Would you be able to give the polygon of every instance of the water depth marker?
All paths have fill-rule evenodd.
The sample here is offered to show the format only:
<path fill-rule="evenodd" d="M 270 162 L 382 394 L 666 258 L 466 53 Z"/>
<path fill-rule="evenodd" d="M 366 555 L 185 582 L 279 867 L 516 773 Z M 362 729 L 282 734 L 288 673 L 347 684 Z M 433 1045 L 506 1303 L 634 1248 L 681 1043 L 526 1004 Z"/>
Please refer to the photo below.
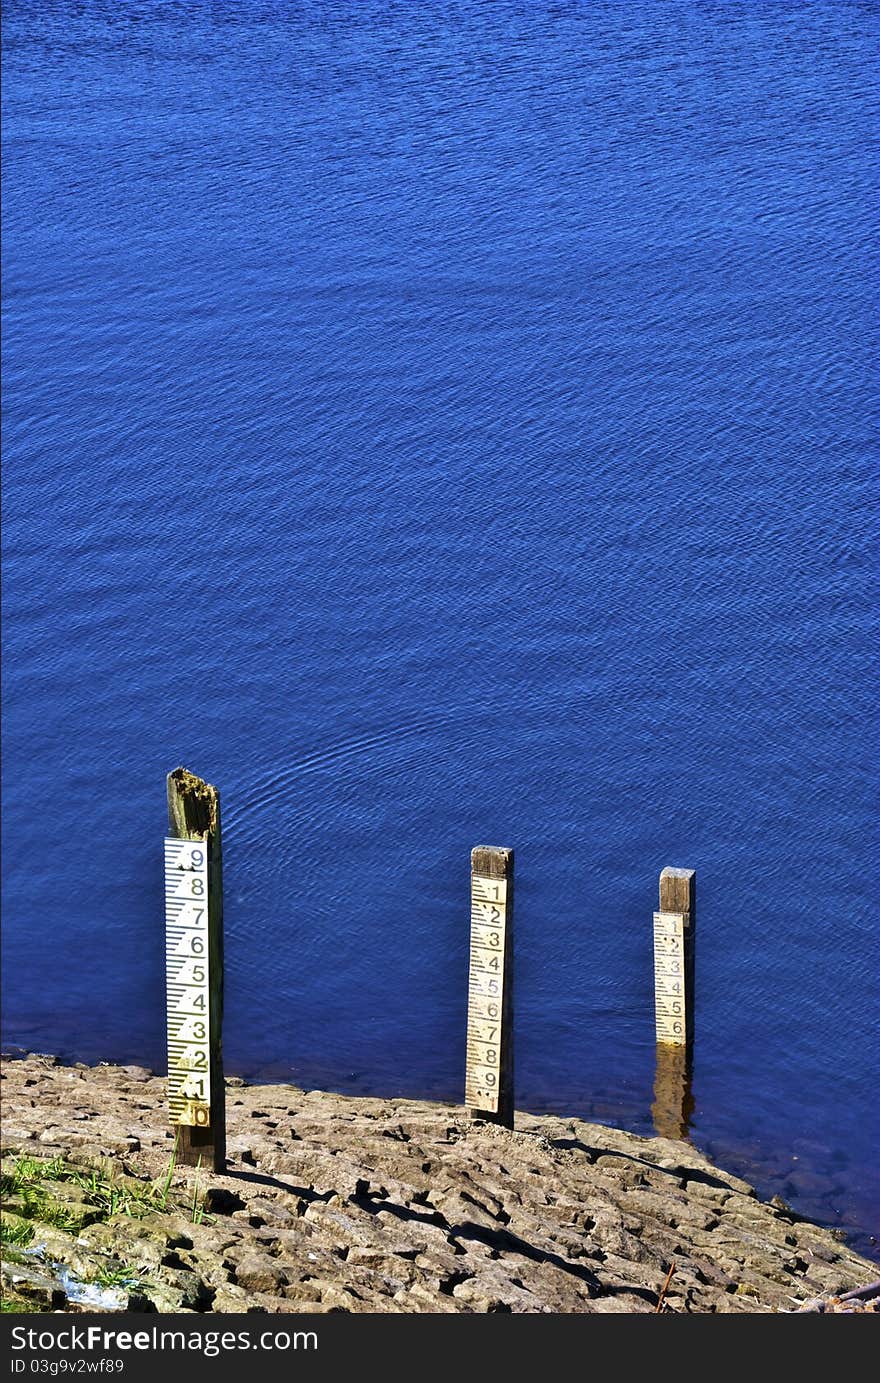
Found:
<path fill-rule="evenodd" d="M 659 910 L 653 914 L 654 938 L 655 1015 L 657 1043 L 691 1047 L 693 1041 L 694 1021 L 694 950 L 696 914 L 696 875 L 694 870 L 667 867 L 660 873 Z"/>
<path fill-rule="evenodd" d="M 225 1099 L 221 1038 L 223 993 L 222 922 L 222 863 L 219 796 L 215 788 L 180 767 L 167 776 L 169 836 L 165 840 L 166 1003 L 168 1059 L 168 1100 L 170 1121 L 177 1131 L 177 1161 L 185 1165 L 201 1165 L 221 1172 L 225 1167 Z"/>
<path fill-rule="evenodd" d="M 474 1116 L 512 1128 L 514 1112 L 513 1089 L 513 849 L 479 846 L 471 851 L 471 914 L 465 1103 Z"/>

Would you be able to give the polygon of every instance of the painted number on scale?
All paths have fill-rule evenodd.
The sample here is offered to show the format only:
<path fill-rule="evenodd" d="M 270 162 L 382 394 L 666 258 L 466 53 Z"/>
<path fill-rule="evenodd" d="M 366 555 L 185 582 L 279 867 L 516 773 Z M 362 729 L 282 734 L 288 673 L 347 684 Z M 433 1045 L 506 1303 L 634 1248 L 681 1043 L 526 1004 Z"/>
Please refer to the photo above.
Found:
<path fill-rule="evenodd" d="M 684 915 L 680 913 L 658 912 L 654 914 L 654 957 L 656 1042 L 683 1044 L 686 1040 L 685 941 Z"/>
<path fill-rule="evenodd" d="M 168 1096 L 171 1124 L 207 1127 L 210 1122 L 210 1074 L 209 1069 L 210 1035 L 207 844 L 199 840 L 165 839 L 166 976 L 168 1069 Z"/>
<path fill-rule="evenodd" d="M 465 1102 L 467 1107 L 497 1113 L 501 1072 L 501 1032 L 507 889 L 507 880 L 471 875 L 471 925 L 468 1005 L 467 1060 Z"/>

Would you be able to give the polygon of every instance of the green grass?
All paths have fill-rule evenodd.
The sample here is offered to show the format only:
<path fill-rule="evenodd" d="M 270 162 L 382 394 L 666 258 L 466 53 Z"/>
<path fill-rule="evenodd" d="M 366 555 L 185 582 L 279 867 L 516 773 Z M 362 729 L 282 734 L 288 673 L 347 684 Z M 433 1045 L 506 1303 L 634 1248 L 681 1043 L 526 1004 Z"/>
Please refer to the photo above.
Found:
<path fill-rule="evenodd" d="M 202 1161 L 200 1156 L 197 1163 L 196 1178 L 190 1208 L 190 1219 L 193 1224 L 201 1224 L 205 1218 L 204 1194 L 201 1187 L 201 1171 Z"/>
<path fill-rule="evenodd" d="M 150 1181 L 122 1175 L 104 1165 L 82 1166 L 67 1162 L 62 1156 L 42 1159 L 31 1156 L 5 1156 L 0 1174 L 0 1193 L 5 1213 L 0 1218 L 3 1258 L 8 1262 L 26 1262 L 42 1226 L 51 1226 L 69 1232 L 77 1232 L 86 1224 L 124 1215 L 136 1220 L 154 1212 L 185 1214 L 195 1225 L 209 1219 L 204 1212 L 204 1191 L 198 1173 L 193 1187 L 173 1186 L 177 1164 L 174 1150 L 162 1175 Z M 90 1282 L 101 1288 L 140 1288 L 143 1284 L 135 1270 L 109 1255 L 106 1263 L 96 1268 Z M 39 1311 L 46 1308 L 6 1287 L 1 1308 L 7 1312 Z"/>
<path fill-rule="evenodd" d="M 109 1266 L 102 1268 L 91 1281 L 96 1285 L 106 1288 L 110 1288 L 119 1286 L 132 1287 L 138 1285 L 138 1277 L 130 1268 L 123 1266 L 116 1268 Z"/>
<path fill-rule="evenodd" d="M 4 1198 L 17 1194 L 25 1188 L 49 1180 L 55 1180 L 62 1177 L 67 1169 L 63 1158 L 40 1159 L 24 1156 L 13 1161 L 11 1173 L 4 1171 L 0 1177 L 0 1194 Z"/>
<path fill-rule="evenodd" d="M 172 1195 L 172 1183 L 176 1168 L 176 1148 L 162 1177 L 149 1181 L 127 1178 L 122 1181 L 98 1167 L 81 1167 L 66 1162 L 62 1156 L 45 1159 L 23 1156 L 9 1160 L 0 1177 L 0 1197 L 21 1219 L 32 1220 L 71 1232 L 78 1230 L 88 1221 L 104 1220 L 120 1214 L 138 1219 L 153 1211 L 185 1210 L 193 1224 L 211 1222 L 205 1215 L 201 1185 L 198 1176 L 190 1199 L 186 1203 Z M 65 1205 L 61 1188 L 67 1183 L 78 1192 Z"/>
<path fill-rule="evenodd" d="M 82 1227 L 86 1213 L 82 1208 L 69 1207 L 59 1202 L 48 1187 L 44 1187 L 34 1183 L 28 1183 L 21 1188 L 17 1194 L 18 1212 L 24 1219 L 35 1220 L 52 1227 L 72 1232 Z"/>
<path fill-rule="evenodd" d="M 17 1219 L 0 1218 L 0 1243 L 8 1246 L 23 1247 L 29 1244 L 34 1236 L 34 1226 L 25 1221 Z"/>
<path fill-rule="evenodd" d="M 161 1208 L 165 1208 L 167 1204 L 168 1195 L 176 1164 L 177 1144 L 177 1138 L 175 1142 L 171 1155 L 167 1171 L 157 1191 L 157 1197 L 161 1203 Z"/>

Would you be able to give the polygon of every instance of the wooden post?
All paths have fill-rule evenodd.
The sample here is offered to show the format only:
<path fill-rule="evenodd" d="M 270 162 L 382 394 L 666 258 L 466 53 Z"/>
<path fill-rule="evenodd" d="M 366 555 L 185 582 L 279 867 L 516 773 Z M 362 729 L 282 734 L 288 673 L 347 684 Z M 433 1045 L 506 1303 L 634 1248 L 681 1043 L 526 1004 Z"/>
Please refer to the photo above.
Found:
<path fill-rule="evenodd" d="M 695 1104 L 692 1089 L 692 1071 L 691 1050 L 685 1045 L 663 1042 L 657 1044 L 654 1089 L 654 1099 L 651 1111 L 655 1131 L 658 1136 L 681 1141 L 687 1140 Z"/>
<path fill-rule="evenodd" d="M 656 1038 L 658 1045 L 667 1043 L 692 1047 L 694 1027 L 694 964 L 696 913 L 696 875 L 694 870 L 667 867 L 662 870 L 659 883 L 659 911 L 654 914 L 654 946 Z"/>
<path fill-rule="evenodd" d="M 224 1171 L 226 1163 L 225 1098 L 221 1040 L 223 997 L 222 857 L 219 793 L 216 789 L 181 766 L 167 776 L 168 832 L 166 843 L 166 973 L 168 986 L 169 1102 L 172 1124 L 177 1126 L 176 1156 L 178 1163 Z"/>
<path fill-rule="evenodd" d="M 465 1102 L 473 1117 L 514 1128 L 513 1060 L 513 930 L 514 850 L 500 847 L 477 846 L 471 852 L 471 914 L 466 1081 Z"/>

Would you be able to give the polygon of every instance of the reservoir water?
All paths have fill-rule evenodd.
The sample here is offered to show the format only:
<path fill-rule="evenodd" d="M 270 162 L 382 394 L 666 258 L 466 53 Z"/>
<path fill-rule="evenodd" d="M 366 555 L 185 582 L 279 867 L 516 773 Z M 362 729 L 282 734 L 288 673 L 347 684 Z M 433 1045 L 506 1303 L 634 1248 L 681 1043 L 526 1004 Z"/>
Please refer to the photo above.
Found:
<path fill-rule="evenodd" d="M 880 1255 L 877 1162 L 877 593 L 870 521 L 877 461 L 876 4 L 844 0 L 474 3 L 7 0 L 4 17 L 4 1041 L 73 1058 L 164 1065 L 162 863 L 165 774 L 180 763 L 219 786 L 224 812 L 228 1072 L 355 1092 L 462 1099 L 471 845 L 516 848 L 516 1103 L 650 1131 L 654 1066 L 651 922 L 661 867 L 696 868 L 699 903 L 693 1141 L 724 1164 Z"/>

